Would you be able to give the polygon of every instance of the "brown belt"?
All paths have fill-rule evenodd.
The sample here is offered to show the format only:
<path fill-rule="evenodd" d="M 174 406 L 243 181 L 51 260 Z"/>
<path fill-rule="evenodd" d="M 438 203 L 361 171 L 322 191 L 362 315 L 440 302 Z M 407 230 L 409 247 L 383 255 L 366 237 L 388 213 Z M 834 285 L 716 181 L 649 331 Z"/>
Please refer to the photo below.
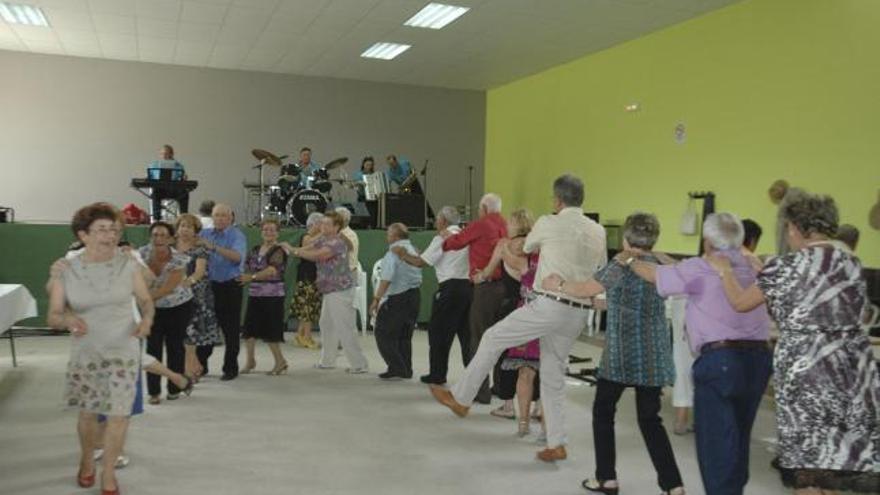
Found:
<path fill-rule="evenodd" d="M 589 304 L 582 303 L 551 294 L 546 293 L 542 292 L 534 291 L 533 294 L 545 297 L 560 303 L 573 307 L 580 309 L 593 309 L 591 305 Z"/>
<path fill-rule="evenodd" d="M 753 350 L 758 349 L 769 350 L 770 348 L 767 341 L 761 340 L 723 340 L 704 344 L 700 350 L 702 354 L 708 351 L 728 348 L 732 349 Z"/>

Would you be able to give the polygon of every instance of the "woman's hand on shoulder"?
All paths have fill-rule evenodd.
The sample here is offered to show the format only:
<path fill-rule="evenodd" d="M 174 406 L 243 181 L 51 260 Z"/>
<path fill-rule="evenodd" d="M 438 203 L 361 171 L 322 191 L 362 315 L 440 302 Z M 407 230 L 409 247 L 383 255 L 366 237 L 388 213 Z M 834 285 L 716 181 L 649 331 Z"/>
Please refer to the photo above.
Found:
<path fill-rule="evenodd" d="M 50 267 L 50 277 L 54 279 L 60 278 L 63 273 L 70 268 L 70 262 L 64 258 L 60 258 L 54 262 Z"/>

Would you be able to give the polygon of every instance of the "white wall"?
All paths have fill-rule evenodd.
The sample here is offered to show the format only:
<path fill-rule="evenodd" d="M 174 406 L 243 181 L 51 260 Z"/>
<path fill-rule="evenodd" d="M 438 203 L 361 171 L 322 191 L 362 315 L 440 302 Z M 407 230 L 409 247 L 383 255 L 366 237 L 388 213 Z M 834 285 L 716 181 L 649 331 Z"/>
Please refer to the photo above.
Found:
<path fill-rule="evenodd" d="M 155 157 L 161 143 L 173 144 L 190 177 L 200 182 L 191 198 L 191 211 L 204 199 L 229 202 L 241 208 L 241 180 L 256 180 L 250 149 L 259 148 L 295 155 L 300 146 L 311 146 L 314 160 L 323 163 L 340 156 L 349 156 L 348 172 L 356 170 L 363 155 L 373 154 L 384 169 L 384 156 L 389 153 L 407 156 L 417 168 L 430 158 L 428 194 L 433 205 L 467 203 L 467 165 L 474 165 L 474 202 L 482 192 L 485 119 L 485 93 L 399 85 L 45 55 L 0 51 L 0 206 L 14 206 L 18 220 L 67 221 L 78 206 L 97 200 L 145 205 L 147 201 L 129 186 L 130 178 L 144 175 L 143 166 Z"/>

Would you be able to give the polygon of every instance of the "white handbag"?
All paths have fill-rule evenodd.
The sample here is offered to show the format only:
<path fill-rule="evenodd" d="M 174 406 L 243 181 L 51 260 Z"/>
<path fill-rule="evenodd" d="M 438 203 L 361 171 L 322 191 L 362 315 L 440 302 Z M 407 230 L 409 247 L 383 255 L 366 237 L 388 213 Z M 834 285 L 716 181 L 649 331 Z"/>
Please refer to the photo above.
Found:
<path fill-rule="evenodd" d="M 680 233 L 684 235 L 696 235 L 698 230 L 698 214 L 695 205 L 695 200 L 690 197 L 686 209 L 681 217 L 680 224 Z"/>

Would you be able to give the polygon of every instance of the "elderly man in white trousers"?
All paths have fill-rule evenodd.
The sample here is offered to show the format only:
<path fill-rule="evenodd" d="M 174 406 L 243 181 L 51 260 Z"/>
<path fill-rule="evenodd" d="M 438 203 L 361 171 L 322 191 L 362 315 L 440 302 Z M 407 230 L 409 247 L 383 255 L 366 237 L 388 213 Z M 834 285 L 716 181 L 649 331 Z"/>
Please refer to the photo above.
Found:
<path fill-rule="evenodd" d="M 533 299 L 490 328 L 481 339 L 478 349 L 459 382 L 450 391 L 435 385 L 431 389 L 434 397 L 460 417 L 465 417 L 481 385 L 505 349 L 522 345 L 536 338 L 540 338 L 541 355 L 540 366 L 541 395 L 544 407 L 547 430 L 547 447 L 536 456 L 547 463 L 567 458 L 563 410 L 565 398 L 565 373 L 569 353 L 575 340 L 586 326 L 589 301 L 563 297 L 559 291 L 535 291 Z M 528 253 L 540 252 L 535 280 L 540 280 L 554 273 L 561 275 L 560 292 L 566 280 L 582 280 L 590 278 L 607 260 L 606 238 L 604 229 L 597 223 L 585 216 L 583 210 L 584 188 L 580 178 L 564 174 L 553 182 L 555 215 L 547 215 L 540 218 L 526 239 L 523 250 Z"/>

